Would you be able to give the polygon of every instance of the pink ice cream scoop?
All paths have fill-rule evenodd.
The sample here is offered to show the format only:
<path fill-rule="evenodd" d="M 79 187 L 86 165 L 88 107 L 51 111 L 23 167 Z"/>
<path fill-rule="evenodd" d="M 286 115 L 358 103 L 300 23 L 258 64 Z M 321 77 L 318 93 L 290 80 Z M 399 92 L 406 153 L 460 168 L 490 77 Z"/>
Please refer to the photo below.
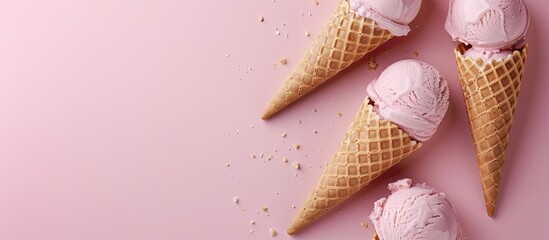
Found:
<path fill-rule="evenodd" d="M 453 207 L 447 196 L 424 184 L 412 186 L 412 181 L 409 179 L 404 179 L 387 185 L 392 193 L 388 198 L 383 198 L 375 202 L 373 211 L 370 216 L 380 240 L 417 240 L 422 239 L 451 240 L 455 240 L 459 239 L 461 232 L 458 220 Z"/>
<path fill-rule="evenodd" d="M 448 16 L 445 25 L 445 29 L 455 41 L 459 41 L 471 46 L 478 51 L 491 52 L 498 52 L 503 49 L 509 49 L 516 45 L 522 44 L 529 24 L 529 15 L 526 6 L 522 0 L 451 0 Z"/>
<path fill-rule="evenodd" d="M 448 106 L 449 91 L 446 82 L 434 67 L 424 62 L 409 59 L 397 62 L 391 65 L 382 72 L 379 78 L 370 83 L 367 89 L 368 94 L 374 102 L 375 110 L 381 117 L 390 121 L 396 124 L 416 140 L 423 141 L 430 139 L 437 129 L 447 110 Z"/>
<path fill-rule="evenodd" d="M 396 36 L 405 36 L 410 30 L 408 25 L 417 15 L 421 6 L 421 0 L 350 0 L 350 5 L 352 10 L 364 17 L 374 20 L 380 27 L 389 31 Z"/>

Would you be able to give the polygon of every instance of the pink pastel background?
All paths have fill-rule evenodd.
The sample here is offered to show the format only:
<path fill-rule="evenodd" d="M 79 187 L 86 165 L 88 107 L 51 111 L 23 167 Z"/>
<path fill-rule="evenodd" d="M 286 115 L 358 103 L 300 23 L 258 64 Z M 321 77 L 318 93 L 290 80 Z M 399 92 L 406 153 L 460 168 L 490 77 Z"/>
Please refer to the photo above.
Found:
<path fill-rule="evenodd" d="M 366 61 L 359 62 L 313 94 L 269 121 L 259 120 L 260 112 L 336 6 L 337 1 L 287 0 L 192 1 L 186 0 L 0 0 L 0 239 L 271 239 L 268 229 L 272 227 L 280 233 L 273 239 L 370 239 L 374 227 L 362 228 L 361 222 L 370 223 L 367 217 L 375 200 L 388 194 L 386 183 L 405 177 L 431 185 L 448 194 L 453 201 L 467 239 L 542 239 L 546 237 L 549 189 L 547 185 L 549 138 L 546 125 L 549 117 L 546 110 L 549 70 L 543 56 L 549 54 L 543 44 L 549 41 L 547 1 L 526 0 L 532 16 L 527 38 L 531 49 L 508 151 L 503 187 L 496 218 L 488 218 L 485 213 L 480 184 L 452 52 L 453 44 L 443 29 L 448 2 L 441 0 L 425 0 L 408 37 L 395 38 L 371 54 L 380 63 L 376 71 L 368 71 Z M 417 58 L 435 65 L 448 80 L 451 92 L 449 111 L 438 132 L 424 147 L 316 224 L 293 238 L 284 231 L 300 206 L 319 177 L 324 163 L 331 158 L 364 97 L 366 85 L 391 63 L 404 58 L 414 58 L 413 51 L 420 53 Z M 297 160 L 303 168 L 298 171 L 290 165 Z M 282 56 L 289 60 L 285 66 L 278 63 Z M 236 196 L 241 199 L 238 205 L 231 200 Z M 266 214 L 259 209 L 264 206 L 270 208 Z M 302 145 L 300 151 L 292 148 L 297 143 Z M 291 163 L 282 163 L 282 157 L 287 157 Z"/>

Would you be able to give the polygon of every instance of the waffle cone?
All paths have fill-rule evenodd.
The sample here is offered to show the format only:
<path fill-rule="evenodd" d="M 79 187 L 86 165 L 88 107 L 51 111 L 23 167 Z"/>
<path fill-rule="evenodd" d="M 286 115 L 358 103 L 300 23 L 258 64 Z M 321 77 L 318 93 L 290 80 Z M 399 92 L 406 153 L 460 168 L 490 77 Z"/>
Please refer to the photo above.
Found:
<path fill-rule="evenodd" d="M 467 113 L 483 190 L 487 213 L 490 217 L 494 215 L 503 169 L 506 148 L 509 141 L 509 135 L 512 124 L 526 59 L 528 46 L 514 51 L 511 58 L 502 59 L 498 61 L 494 60 L 486 64 L 480 59 L 474 59 L 462 56 L 466 50 L 465 45 L 461 44 L 454 49 L 461 86 L 463 91 Z"/>
<path fill-rule="evenodd" d="M 378 114 L 373 111 L 373 106 L 369 104 L 370 99 L 366 98 L 340 145 L 338 150 L 326 167 L 317 184 L 301 209 L 286 232 L 291 235 L 301 230 L 319 218 L 367 185 L 373 180 L 413 152 L 422 145 L 411 139 L 408 134 L 403 131 L 396 125 L 386 120 L 381 120 Z"/>
<path fill-rule="evenodd" d="M 382 29 L 372 20 L 350 11 L 349 0 L 341 0 L 335 11 L 311 45 L 303 57 L 298 65 L 294 68 L 278 91 L 263 112 L 261 118 L 266 119 L 288 106 L 324 83 L 338 73 L 373 50 L 387 41 L 393 36 L 389 31 Z"/>

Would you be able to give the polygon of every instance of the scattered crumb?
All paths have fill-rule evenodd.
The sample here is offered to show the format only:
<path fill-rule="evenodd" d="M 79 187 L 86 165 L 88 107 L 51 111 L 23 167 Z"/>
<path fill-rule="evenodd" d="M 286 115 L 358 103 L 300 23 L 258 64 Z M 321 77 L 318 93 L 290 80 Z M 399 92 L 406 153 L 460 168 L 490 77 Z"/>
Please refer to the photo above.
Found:
<path fill-rule="evenodd" d="M 377 66 L 377 64 L 376 59 L 372 56 L 371 56 L 368 61 L 368 70 L 372 71 L 376 70 Z"/>
<path fill-rule="evenodd" d="M 230 167 L 230 164 L 228 163 L 225 164 L 226 167 Z"/>
<path fill-rule="evenodd" d="M 298 120 L 298 124 L 301 124 L 303 122 L 300 120 Z"/>
<path fill-rule="evenodd" d="M 226 57 L 229 58 L 230 56 L 230 54 L 226 54 Z"/>
<path fill-rule="evenodd" d="M 296 150 L 299 150 L 301 147 L 301 145 L 299 144 L 295 144 L 294 146 Z"/>
<path fill-rule="evenodd" d="M 285 39 L 288 39 L 289 35 L 290 34 L 285 34 Z"/>
<path fill-rule="evenodd" d="M 299 170 L 301 168 L 299 163 L 296 161 L 297 162 L 293 162 L 292 165 L 295 169 Z"/>
<path fill-rule="evenodd" d="M 339 112 L 335 114 L 339 117 L 342 117 L 342 113 Z"/>
<path fill-rule="evenodd" d="M 280 31 L 276 30 L 278 31 L 275 31 L 275 33 L 276 35 L 280 35 Z"/>
<path fill-rule="evenodd" d="M 260 21 L 258 22 L 264 22 L 264 17 L 262 16 L 260 16 L 258 20 Z"/>
<path fill-rule="evenodd" d="M 287 161 L 289 160 L 285 157 L 281 160 L 285 163 L 289 162 Z"/>
<path fill-rule="evenodd" d="M 285 132 L 281 134 L 282 137 L 286 137 L 287 135 L 287 133 Z"/>
<path fill-rule="evenodd" d="M 305 31 L 305 35 L 306 37 L 310 37 L 311 34 L 309 33 L 311 32 Z"/>
<path fill-rule="evenodd" d="M 257 158 L 256 157 L 253 153 L 250 157 L 253 159 Z"/>
<path fill-rule="evenodd" d="M 253 220 L 251 220 L 250 223 L 251 225 L 255 225 L 256 222 Z"/>
<path fill-rule="evenodd" d="M 275 229 L 274 228 L 270 228 L 269 231 L 271 235 L 272 237 L 273 235 L 273 237 L 277 235 L 277 233 Z"/>
<path fill-rule="evenodd" d="M 273 156 L 271 154 L 267 159 L 268 161 L 272 160 Z"/>
<path fill-rule="evenodd" d="M 317 5 L 319 4 L 318 0 L 314 0 L 314 4 Z"/>
<path fill-rule="evenodd" d="M 263 212 L 267 212 L 268 211 L 268 207 L 262 207 L 261 209 Z"/>
<path fill-rule="evenodd" d="M 262 153 L 260 153 L 260 158 L 263 158 L 264 156 L 264 154 Z"/>
<path fill-rule="evenodd" d="M 240 203 L 239 202 L 239 198 L 236 196 L 234 197 L 233 198 L 233 202 L 236 204 Z"/>
<path fill-rule="evenodd" d="M 314 108 L 314 112 L 316 113 L 317 112 L 317 108 Z"/>
<path fill-rule="evenodd" d="M 365 228 L 368 228 L 368 223 L 361 222 L 361 226 Z"/>
<path fill-rule="evenodd" d="M 386 49 L 384 50 L 383 51 L 384 54 L 388 54 L 388 50 Z"/>
<path fill-rule="evenodd" d="M 287 63 L 287 59 L 283 57 L 280 59 L 280 63 L 283 65 L 286 65 Z"/>
<path fill-rule="evenodd" d="M 417 51 L 413 51 L 413 55 L 414 57 L 418 57 L 419 56 L 419 52 Z"/>
<path fill-rule="evenodd" d="M 250 229 L 249 234 L 252 234 L 254 231 L 255 230 L 251 230 Z"/>
<path fill-rule="evenodd" d="M 297 207 L 294 205 L 290 206 L 294 209 Z"/>
<path fill-rule="evenodd" d="M 316 134 L 319 132 L 316 130 L 313 131 L 315 135 Z"/>

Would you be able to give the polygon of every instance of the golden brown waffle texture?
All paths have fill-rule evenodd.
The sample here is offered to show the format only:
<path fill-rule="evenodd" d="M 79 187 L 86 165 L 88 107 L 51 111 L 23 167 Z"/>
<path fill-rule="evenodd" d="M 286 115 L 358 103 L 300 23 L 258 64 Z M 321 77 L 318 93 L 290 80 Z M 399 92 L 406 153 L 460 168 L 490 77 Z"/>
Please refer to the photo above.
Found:
<path fill-rule="evenodd" d="M 389 31 L 379 28 L 374 21 L 363 17 L 358 14 L 351 12 L 348 0 L 341 0 L 335 11 L 311 45 L 299 63 L 293 70 L 263 112 L 260 118 L 267 119 L 273 115 L 319 86 L 347 67 L 390 39 L 393 35 Z"/>
<path fill-rule="evenodd" d="M 517 102 L 527 54 L 528 46 L 513 52 L 512 57 L 486 63 L 479 59 L 473 59 L 463 56 L 466 50 L 464 44 L 459 44 L 455 50 L 456 59 L 460 81 L 465 101 L 467 113 L 483 190 L 487 213 L 490 217 L 494 215 L 502 175 L 506 149 L 509 141 L 509 135 Z"/>
<path fill-rule="evenodd" d="M 378 114 L 373 111 L 373 106 L 369 104 L 370 100 L 367 96 L 340 145 L 338 150 L 326 167 L 317 184 L 309 196 L 304 205 L 297 214 L 287 232 L 291 235 L 301 230 L 351 196 L 421 146 L 421 144 L 413 140 L 396 125 L 386 120 L 381 120 Z"/>

